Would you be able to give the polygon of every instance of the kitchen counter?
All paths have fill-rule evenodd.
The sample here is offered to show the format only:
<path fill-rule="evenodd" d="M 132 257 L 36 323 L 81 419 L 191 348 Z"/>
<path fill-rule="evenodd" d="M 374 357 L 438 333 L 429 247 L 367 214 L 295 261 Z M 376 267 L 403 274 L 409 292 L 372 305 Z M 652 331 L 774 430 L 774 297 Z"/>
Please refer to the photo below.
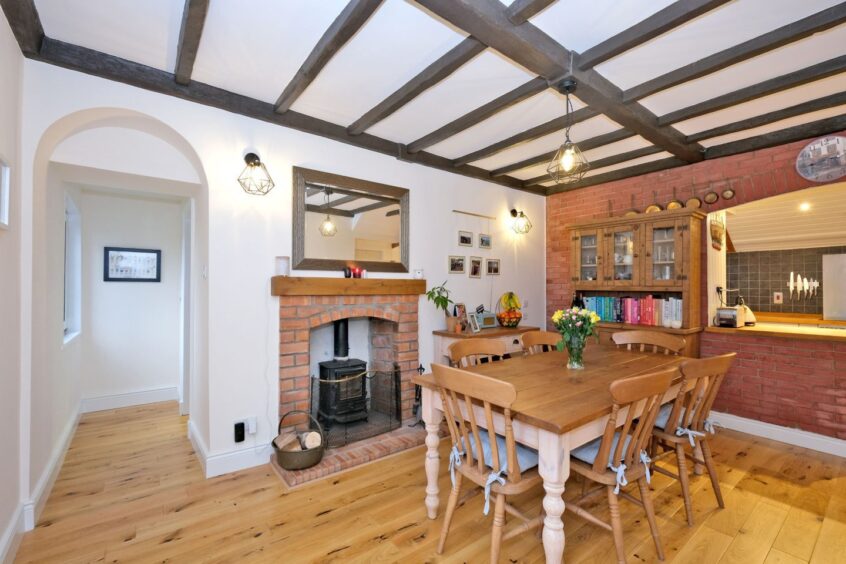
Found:
<path fill-rule="evenodd" d="M 739 328 L 708 327 L 704 330 L 708 333 L 730 333 L 744 335 L 752 335 L 812 340 L 825 341 L 839 341 L 846 342 L 846 324 L 843 329 L 825 328 L 807 325 L 797 325 L 786 323 L 772 323 L 759 321 L 755 326 L 747 326 Z"/>
<path fill-rule="evenodd" d="M 772 323 L 802 325 L 839 326 L 846 328 L 846 321 L 842 320 L 825 320 L 818 314 L 782 313 L 760 312 L 755 312 L 757 321 L 763 323 Z"/>

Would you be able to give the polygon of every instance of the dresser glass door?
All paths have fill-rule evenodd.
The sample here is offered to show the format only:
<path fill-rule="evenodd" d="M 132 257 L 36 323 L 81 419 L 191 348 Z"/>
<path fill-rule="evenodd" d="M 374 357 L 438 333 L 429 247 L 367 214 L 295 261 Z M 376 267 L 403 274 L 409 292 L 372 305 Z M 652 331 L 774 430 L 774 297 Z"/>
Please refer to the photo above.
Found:
<path fill-rule="evenodd" d="M 593 233 L 591 234 L 582 234 L 580 238 L 580 254 L 579 258 L 580 270 L 579 275 L 581 281 L 596 281 L 598 278 L 598 259 L 599 255 L 598 234 Z"/>
<path fill-rule="evenodd" d="M 654 226 L 652 230 L 652 270 L 651 275 L 654 282 L 670 282 L 676 280 L 676 229 L 674 226 L 660 227 Z"/>
<path fill-rule="evenodd" d="M 631 285 L 634 278 L 635 238 L 635 234 L 633 230 L 615 230 L 612 234 L 613 255 L 612 256 L 614 265 L 613 270 L 613 280 L 616 282 L 623 282 Z"/>

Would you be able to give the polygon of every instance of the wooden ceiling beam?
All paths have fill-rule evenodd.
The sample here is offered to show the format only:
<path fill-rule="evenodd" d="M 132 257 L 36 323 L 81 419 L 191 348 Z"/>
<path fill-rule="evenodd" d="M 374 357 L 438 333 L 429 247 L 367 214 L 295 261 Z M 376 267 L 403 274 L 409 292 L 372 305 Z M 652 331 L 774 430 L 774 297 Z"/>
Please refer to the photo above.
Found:
<path fill-rule="evenodd" d="M 335 207 L 349 203 L 362 198 L 363 196 L 345 196 L 333 201 L 319 205 L 320 208 L 324 208 Z"/>
<path fill-rule="evenodd" d="M 718 71 L 727 67 L 808 37 L 846 22 L 846 2 L 786 25 L 767 33 L 709 56 L 638 85 L 623 92 L 623 101 L 627 103 Z"/>
<path fill-rule="evenodd" d="M 287 112 L 297 99 L 307 88 L 331 59 L 353 36 L 365 23 L 380 5 L 383 0 L 351 0 L 323 35 L 278 99 L 275 105 L 275 112 L 282 113 Z"/>
<path fill-rule="evenodd" d="M 385 119 L 428 89 L 442 81 L 462 66 L 484 51 L 487 47 L 473 37 L 467 37 L 461 42 L 373 108 L 366 113 L 347 128 L 350 134 L 357 135 L 362 133 L 377 123 Z"/>
<path fill-rule="evenodd" d="M 731 92 L 669 113 L 659 117 L 657 122 L 661 125 L 668 125 L 696 117 L 796 87 L 846 71 L 846 54 L 832 59 Z"/>
<path fill-rule="evenodd" d="M 565 129 L 569 123 L 575 124 L 599 115 L 598 112 L 588 107 L 582 107 L 572 113 L 569 119 L 565 116 L 558 117 L 539 125 L 533 127 L 511 136 L 503 140 L 458 158 L 453 161 L 458 166 L 482 159 L 523 143 Z"/>
<path fill-rule="evenodd" d="M 785 119 L 846 104 L 846 92 L 840 92 L 805 102 L 770 112 L 761 115 L 716 127 L 687 136 L 688 140 L 695 142 L 755 128 Z"/>
<path fill-rule="evenodd" d="M 378 209 L 392 205 L 398 205 L 398 202 L 377 202 L 375 203 L 355 209 L 349 211 L 354 215 Z"/>
<path fill-rule="evenodd" d="M 557 0 L 514 0 L 508 8 L 508 18 L 514 25 L 520 25 L 556 1 Z"/>
<path fill-rule="evenodd" d="M 354 213 L 350 211 L 346 210 L 341 210 L 329 207 L 330 208 L 324 208 L 324 207 L 312 204 L 306 204 L 306 211 L 315 213 L 333 215 L 343 217 L 347 217 L 351 218 L 354 217 Z"/>
<path fill-rule="evenodd" d="M 28 57 L 37 54 L 40 50 L 45 34 L 36 8 L 33 0 L 0 0 L 0 5 L 23 54 Z"/>
<path fill-rule="evenodd" d="M 613 155 L 591 162 L 591 170 L 596 170 L 625 162 L 639 158 L 663 152 L 662 148 L 654 146 L 648 146 L 630 151 Z M 551 181 L 550 175 L 543 175 L 524 181 L 525 186 L 532 186 Z"/>
<path fill-rule="evenodd" d="M 548 88 L 547 80 L 537 77 L 460 117 L 408 145 L 408 152 L 415 153 L 436 144 L 465 130 L 512 106 L 537 94 Z"/>
<path fill-rule="evenodd" d="M 632 137 L 636 134 L 624 129 L 614 131 L 578 142 L 579 149 L 585 152 L 606 145 Z M 538 155 L 495 169 L 490 172 L 491 176 L 496 177 L 518 170 L 548 162 L 552 159 L 558 149 Z"/>
<path fill-rule="evenodd" d="M 810 139 L 846 130 L 846 113 L 836 116 L 794 126 L 761 135 L 710 147 L 706 150 L 706 158 L 711 159 L 777 146 L 805 139 Z"/>
<path fill-rule="evenodd" d="M 178 44 L 177 59 L 174 73 L 176 82 L 187 85 L 190 81 L 204 26 L 209 6 L 209 0 L 185 0 L 183 15 Z"/>
<path fill-rule="evenodd" d="M 591 176 L 584 178 L 578 182 L 570 184 L 558 184 L 547 188 L 547 195 L 551 195 L 587 187 L 606 183 L 631 177 L 638 176 L 671 168 L 683 166 L 690 164 L 683 160 L 676 157 L 671 157 L 654 161 Z"/>
<path fill-rule="evenodd" d="M 657 117 L 638 103 L 621 105 L 622 91 L 592 69 L 584 70 L 570 67 L 572 53 L 529 22 L 516 26 L 508 20 L 506 8 L 497 0 L 416 0 L 420 5 L 473 36 L 518 64 L 546 79 L 558 88 L 565 77 L 573 77 L 577 83 L 577 96 L 590 107 L 604 114 L 610 119 L 679 157 L 692 162 L 702 159 L 701 147 L 687 143 L 682 134 L 672 128 L 658 126 Z"/>
<path fill-rule="evenodd" d="M 579 57 L 578 69 L 587 70 L 665 33 L 726 3 L 731 0 L 679 0 L 612 37 L 585 51 Z"/>
<path fill-rule="evenodd" d="M 176 83 L 173 74 L 87 48 L 44 37 L 39 53 L 29 58 L 87 74 L 205 105 L 266 122 L 294 129 L 394 157 L 401 160 L 473 178 L 492 182 L 512 188 L 538 194 L 538 189 L 525 188 L 519 179 L 508 177 L 491 178 L 489 171 L 468 165 L 454 166 L 450 159 L 422 151 L 415 154 L 409 154 L 402 145 L 366 133 L 356 136 L 349 135 L 345 127 L 293 111 L 277 114 L 271 104 L 195 81 L 183 86 Z"/>

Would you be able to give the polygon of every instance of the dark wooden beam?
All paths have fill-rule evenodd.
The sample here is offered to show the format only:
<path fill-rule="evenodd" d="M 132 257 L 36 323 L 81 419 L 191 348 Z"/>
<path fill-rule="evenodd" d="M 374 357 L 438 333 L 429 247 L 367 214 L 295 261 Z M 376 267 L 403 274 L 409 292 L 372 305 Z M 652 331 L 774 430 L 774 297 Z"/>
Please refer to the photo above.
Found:
<path fill-rule="evenodd" d="M 203 31 L 209 5 L 209 0 L 185 0 L 185 5 L 183 11 L 183 16 L 178 45 L 177 60 L 174 75 L 177 82 L 181 84 L 189 84 Z"/>
<path fill-rule="evenodd" d="M 398 216 L 401 212 L 397 209 L 398 210 L 392 210 L 385 213 L 386 217 Z"/>
<path fill-rule="evenodd" d="M 430 88 L 446 78 L 462 66 L 484 51 L 487 47 L 473 37 L 468 37 L 421 72 L 384 100 L 374 107 L 348 127 L 349 134 L 357 135 L 362 133 L 375 124 L 389 116 Z"/>
<path fill-rule="evenodd" d="M 344 196 L 328 203 L 320 204 L 319 207 L 323 209 L 331 207 L 335 207 L 349 203 L 362 198 L 363 196 Z"/>
<path fill-rule="evenodd" d="M 306 89 L 330 60 L 364 24 L 381 4 L 382 0 L 351 0 L 333 22 L 321 38 L 276 102 L 275 108 L 278 113 L 285 113 L 296 100 Z M 260 13 L 255 17 L 261 17 Z"/>
<path fill-rule="evenodd" d="M 356 209 L 350 210 L 353 215 L 355 215 L 378 209 L 392 205 L 398 205 L 398 202 L 376 202 L 376 203 L 361 207 Z"/>
<path fill-rule="evenodd" d="M 344 217 L 354 217 L 354 214 L 350 211 L 331 208 L 325 208 L 321 206 L 310 204 L 306 204 L 306 211 L 315 213 L 332 215 Z"/>
<path fill-rule="evenodd" d="M 846 113 L 837 116 L 806 123 L 757 136 L 710 147 L 706 150 L 706 158 L 711 159 L 767 148 L 805 139 L 809 139 L 846 130 Z"/>
<path fill-rule="evenodd" d="M 365 198 L 382 202 L 399 203 L 398 199 L 392 197 L 375 194 L 368 192 L 366 193 L 344 188 L 340 188 L 332 185 L 323 185 L 313 182 L 309 182 L 306 184 L 308 196 L 310 190 L 315 190 L 318 192 L 324 192 L 328 188 L 332 193 L 359 198 Z M 333 201 L 330 205 L 334 205 Z"/>
<path fill-rule="evenodd" d="M 846 104 L 846 92 L 839 92 L 834 94 L 805 102 L 757 116 L 723 125 L 687 136 L 689 140 L 696 142 L 753 128 L 797 116 Z"/>
<path fill-rule="evenodd" d="M 652 146 L 645 147 L 599 159 L 590 163 L 592 170 L 597 170 L 606 167 L 662 152 L 663 148 Z M 524 181 L 525 186 L 532 186 L 551 181 L 551 178 L 547 175 L 543 175 Z"/>
<path fill-rule="evenodd" d="M 42 42 L 45 36 L 39 16 L 33 0 L 0 0 L 0 5 L 23 54 L 29 56 L 36 54 L 40 51 Z"/>
<path fill-rule="evenodd" d="M 665 33 L 726 3 L 731 0 L 679 0 L 612 37 L 585 51 L 579 58 L 578 69 L 585 70 L 595 66 Z"/>
<path fill-rule="evenodd" d="M 569 120 L 565 115 L 533 127 L 454 160 L 455 165 L 467 164 L 479 160 L 520 144 L 564 129 L 568 123 L 578 123 L 597 116 L 599 112 L 587 107 L 582 107 L 572 113 Z"/>
<path fill-rule="evenodd" d="M 622 91 L 592 69 L 582 70 L 570 68 L 571 52 L 529 22 L 516 26 L 508 20 L 506 8 L 497 0 L 415 0 L 422 6 L 473 36 L 518 64 L 558 86 L 564 78 L 572 76 L 578 84 L 576 95 L 590 107 L 604 114 L 610 119 L 679 157 L 692 162 L 702 160 L 701 147 L 687 143 L 682 134 L 672 128 L 658 127 L 656 116 L 639 104 L 621 105 Z"/>
<path fill-rule="evenodd" d="M 576 183 L 570 184 L 558 184 L 547 188 L 547 195 L 570 191 L 578 189 L 601 184 L 658 171 L 687 165 L 688 163 L 681 159 L 674 157 L 671 157 L 608 172 L 589 176 Z"/>
<path fill-rule="evenodd" d="M 271 104 L 237 94 L 196 81 L 183 85 L 175 83 L 174 74 L 90 49 L 44 37 L 40 52 L 30 58 L 65 68 L 220 109 L 262 121 L 294 129 L 394 157 L 404 161 L 419 164 L 537 194 L 538 190 L 525 188 L 519 179 L 508 177 L 491 178 L 488 171 L 468 165 L 455 167 L 449 159 L 424 152 L 409 154 L 402 145 L 368 134 L 353 136 L 348 133 L 345 127 L 292 111 L 277 114 Z"/>
<path fill-rule="evenodd" d="M 623 101 L 627 103 L 642 98 L 685 82 L 699 78 L 730 66 L 836 26 L 846 21 L 846 1 L 815 14 L 709 56 L 650 80 L 623 92 Z"/>
<path fill-rule="evenodd" d="M 557 0 L 514 0 L 508 8 L 508 18 L 514 25 L 520 25 L 556 1 Z"/>
<path fill-rule="evenodd" d="M 540 77 L 536 77 L 528 82 L 498 97 L 417 140 L 408 145 L 409 153 L 415 153 L 446 139 L 514 105 L 547 89 L 548 85 L 546 80 Z"/>
<path fill-rule="evenodd" d="M 742 103 L 838 74 L 846 70 L 846 54 L 794 72 L 776 77 L 693 105 L 658 117 L 658 124 L 666 125 L 686 120 Z"/>
<path fill-rule="evenodd" d="M 632 137 L 635 134 L 625 129 L 622 129 L 577 142 L 580 149 L 584 152 L 612 143 Z M 491 176 L 496 177 L 518 170 L 548 162 L 553 158 L 558 149 L 538 155 L 495 169 L 490 172 Z"/>

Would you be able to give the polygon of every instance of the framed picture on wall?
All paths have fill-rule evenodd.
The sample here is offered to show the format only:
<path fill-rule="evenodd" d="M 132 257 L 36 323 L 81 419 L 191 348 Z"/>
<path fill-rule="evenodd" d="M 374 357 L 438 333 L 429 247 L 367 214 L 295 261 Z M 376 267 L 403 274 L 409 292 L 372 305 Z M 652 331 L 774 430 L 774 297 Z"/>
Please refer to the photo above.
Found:
<path fill-rule="evenodd" d="M 485 234 L 479 233 L 479 248 L 484 249 L 492 249 L 492 238 L 490 234 Z"/>
<path fill-rule="evenodd" d="M 463 274 L 465 271 L 465 265 L 466 257 L 462 256 L 449 256 L 449 274 Z"/>
<path fill-rule="evenodd" d="M 468 231 L 458 231 L 458 246 L 473 246 L 473 233 Z"/>
<path fill-rule="evenodd" d="M 487 275 L 500 275 L 500 259 L 486 259 L 486 271 Z"/>
<path fill-rule="evenodd" d="M 118 247 L 104 247 L 104 264 L 103 281 L 108 282 L 161 282 L 161 250 L 142 249 Z"/>
<path fill-rule="evenodd" d="M 481 278 L 482 266 L 482 257 L 470 257 L 469 276 L 471 278 Z"/>

